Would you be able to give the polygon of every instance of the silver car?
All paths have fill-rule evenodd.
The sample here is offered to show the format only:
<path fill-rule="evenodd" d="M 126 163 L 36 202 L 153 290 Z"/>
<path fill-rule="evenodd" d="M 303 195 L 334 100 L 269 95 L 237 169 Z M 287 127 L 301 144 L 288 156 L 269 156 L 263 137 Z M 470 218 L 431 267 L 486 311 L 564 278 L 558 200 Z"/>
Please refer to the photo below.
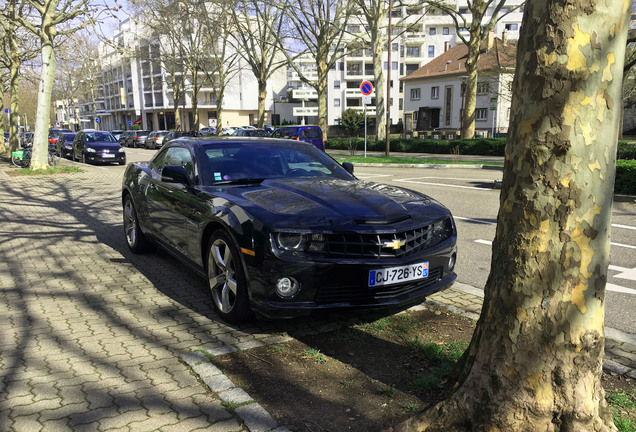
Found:
<path fill-rule="evenodd" d="M 147 149 L 152 149 L 161 148 L 163 144 L 164 137 L 170 132 L 163 130 L 161 131 L 154 131 L 149 134 L 146 138 L 144 146 Z"/>

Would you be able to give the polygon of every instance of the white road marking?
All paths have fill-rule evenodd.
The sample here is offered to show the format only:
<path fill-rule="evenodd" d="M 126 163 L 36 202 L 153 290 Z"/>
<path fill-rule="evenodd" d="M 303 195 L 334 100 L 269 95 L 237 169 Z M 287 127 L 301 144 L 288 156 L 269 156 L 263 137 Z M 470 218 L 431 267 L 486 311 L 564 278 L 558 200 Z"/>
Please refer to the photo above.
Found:
<path fill-rule="evenodd" d="M 454 219 L 459 220 L 467 221 L 476 223 L 492 225 L 496 225 L 496 222 L 487 221 L 476 219 L 462 217 L 454 216 L 453 215 Z"/>
<path fill-rule="evenodd" d="M 632 226 L 617 224 L 611 224 L 612 227 L 621 228 L 623 229 L 636 230 L 636 226 Z"/>
<path fill-rule="evenodd" d="M 616 285 L 615 284 L 607 283 L 606 286 L 606 291 L 610 291 L 615 292 L 627 294 L 636 295 L 636 289 L 627 288 Z"/>
<path fill-rule="evenodd" d="M 608 269 L 620 272 L 619 274 L 615 275 L 614 276 L 614 277 L 624 279 L 633 280 L 631 281 L 636 281 L 636 268 L 627 268 L 610 265 Z"/>
<path fill-rule="evenodd" d="M 396 182 L 400 182 L 416 184 L 436 186 L 456 188 L 465 189 L 477 190 L 486 191 L 492 191 L 497 189 L 492 188 L 474 187 L 469 186 L 453 185 L 438 183 L 415 181 L 420 178 L 416 178 L 412 179 L 405 179 L 395 180 Z"/>

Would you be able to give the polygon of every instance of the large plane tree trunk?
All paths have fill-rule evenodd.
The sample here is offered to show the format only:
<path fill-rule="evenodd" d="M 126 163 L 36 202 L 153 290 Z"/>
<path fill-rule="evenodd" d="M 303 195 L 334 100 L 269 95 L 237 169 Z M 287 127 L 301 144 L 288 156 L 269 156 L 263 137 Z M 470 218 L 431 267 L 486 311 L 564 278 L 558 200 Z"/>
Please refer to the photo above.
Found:
<path fill-rule="evenodd" d="M 601 383 L 604 343 L 604 299 L 609 259 L 610 225 L 621 92 L 622 71 L 631 0 L 617 0 L 594 3 L 530 1 L 526 5 L 518 53 L 510 133 L 508 138 L 496 237 L 493 244 L 491 271 L 485 290 L 484 305 L 471 344 L 464 357 L 456 389 L 452 396 L 429 411 L 399 426 L 398 430 L 579 431 L 615 430 Z"/>

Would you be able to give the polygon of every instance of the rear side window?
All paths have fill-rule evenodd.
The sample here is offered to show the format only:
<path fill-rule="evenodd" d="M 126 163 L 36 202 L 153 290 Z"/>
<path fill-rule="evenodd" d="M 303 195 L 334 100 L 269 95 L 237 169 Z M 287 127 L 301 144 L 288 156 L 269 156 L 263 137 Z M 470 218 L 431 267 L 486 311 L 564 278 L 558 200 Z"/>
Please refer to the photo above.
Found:
<path fill-rule="evenodd" d="M 300 131 L 300 138 L 303 139 L 318 139 L 322 138 L 322 134 L 318 128 L 311 128 L 309 129 L 304 129 Z"/>

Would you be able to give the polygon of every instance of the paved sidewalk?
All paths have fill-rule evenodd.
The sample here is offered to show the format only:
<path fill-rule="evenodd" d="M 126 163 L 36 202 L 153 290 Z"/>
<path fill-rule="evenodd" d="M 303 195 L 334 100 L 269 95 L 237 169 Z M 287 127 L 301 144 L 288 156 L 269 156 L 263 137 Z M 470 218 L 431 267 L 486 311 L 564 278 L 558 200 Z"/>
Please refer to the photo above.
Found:
<path fill-rule="evenodd" d="M 263 408 L 209 363 L 205 354 L 217 354 L 283 341 L 291 335 L 332 330 L 348 323 L 334 316 L 311 317 L 300 320 L 265 322 L 259 321 L 243 326 L 225 326 L 212 309 L 206 282 L 160 251 L 145 255 L 132 255 L 126 246 L 122 226 L 120 191 L 123 167 L 81 166 L 86 172 L 45 177 L 7 177 L 4 167 L 0 167 L 0 313 L 0 379 L 0 431 L 180 431 L 247 432 L 268 431 L 285 432 Z M 430 299 L 478 314 L 481 303 L 478 290 L 460 284 Z M 610 360 L 629 369 L 624 372 L 634 376 L 634 340 L 623 341 L 609 334 L 608 353 Z M 231 411 L 225 407 L 245 404 Z"/>

